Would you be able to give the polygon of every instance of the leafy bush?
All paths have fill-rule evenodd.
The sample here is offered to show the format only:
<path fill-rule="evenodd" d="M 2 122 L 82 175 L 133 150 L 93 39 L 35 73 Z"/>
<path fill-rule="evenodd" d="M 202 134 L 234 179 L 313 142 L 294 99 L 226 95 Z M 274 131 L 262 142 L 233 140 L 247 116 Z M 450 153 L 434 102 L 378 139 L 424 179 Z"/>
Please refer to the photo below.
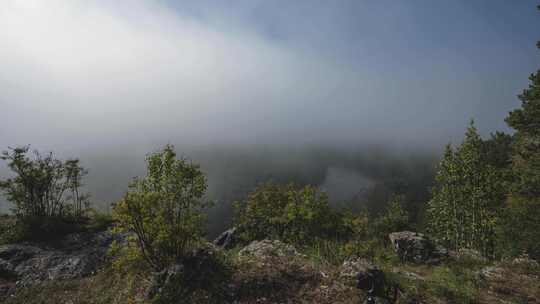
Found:
<path fill-rule="evenodd" d="M 88 217 L 88 222 L 86 225 L 85 229 L 89 231 L 103 231 L 113 226 L 114 220 L 112 214 L 103 212 L 92 208 L 87 211 Z"/>
<path fill-rule="evenodd" d="M 141 254 L 139 249 L 136 244 L 137 244 L 136 236 L 133 235 L 126 238 L 127 245 L 116 241 L 113 241 L 109 248 L 108 255 L 112 262 L 111 267 L 116 273 L 125 274 L 141 274 L 148 273 L 150 269 L 149 269 L 148 265 Z"/>
<path fill-rule="evenodd" d="M 203 231 L 203 216 L 202 209 L 208 205 L 201 201 L 207 187 L 206 178 L 200 170 L 198 165 L 189 163 L 184 159 L 177 159 L 173 146 L 167 144 L 162 151 L 151 154 L 147 157 L 147 177 L 135 179 L 123 199 L 116 204 L 113 209 L 113 217 L 118 223 L 118 231 L 133 232 L 136 236 L 136 242 L 139 253 L 153 269 L 160 270 L 166 267 L 171 263 L 185 255 L 199 244 Z"/>
<path fill-rule="evenodd" d="M 11 216 L 5 216 L 0 222 L 0 243 L 17 243 L 23 241 L 49 241 L 56 240 L 68 234 L 81 231 L 83 228 L 79 220 L 75 220 L 74 218 L 56 217 L 48 217 L 30 216 L 22 218 Z"/>
<path fill-rule="evenodd" d="M 374 221 L 372 229 L 372 232 L 380 238 L 386 240 L 387 235 L 393 232 L 406 230 L 410 229 L 409 216 L 407 211 L 402 207 L 403 201 L 403 196 L 395 196 L 391 201 L 385 213 Z"/>
<path fill-rule="evenodd" d="M 392 262 L 396 255 L 387 249 L 387 237 L 389 233 L 399 231 L 410 229 L 409 218 L 407 211 L 402 207 L 403 197 L 399 196 L 395 196 L 389 203 L 388 207 L 385 213 L 374 219 L 370 218 L 368 214 L 364 212 L 358 214 L 346 213 L 343 216 L 344 225 L 349 233 L 342 246 L 342 250 L 345 256 L 350 257 L 361 257 L 376 260 L 381 260 L 381 262 Z"/>
<path fill-rule="evenodd" d="M 81 218 L 88 205 L 88 195 L 81 193 L 82 179 L 87 172 L 79 163 L 79 159 L 72 159 L 64 162 L 54 158 L 53 154 L 42 155 L 38 151 L 34 151 L 34 158 L 28 157 L 29 146 L 3 151 L 1 158 L 16 176 L 0 181 L 0 189 L 14 206 L 13 212 L 18 216 L 22 217 Z"/>
<path fill-rule="evenodd" d="M 370 220 L 368 214 L 364 212 L 358 214 L 354 214 L 350 212 L 345 212 L 343 215 L 343 223 L 346 228 L 349 232 L 352 239 L 357 240 L 363 240 L 367 238 L 371 237 L 370 224 Z"/>
<path fill-rule="evenodd" d="M 267 183 L 260 186 L 248 195 L 245 201 L 235 203 L 235 223 L 239 230 L 240 237 L 245 241 L 258 240 L 266 238 L 273 238 L 282 240 L 286 242 L 300 244 L 309 244 L 320 238 L 335 238 L 347 233 L 347 229 L 343 224 L 342 216 L 330 208 L 327 196 L 312 186 L 298 187 L 292 184 L 282 185 Z"/>
<path fill-rule="evenodd" d="M 14 243 L 20 241 L 22 238 L 21 230 L 19 225 L 17 225 L 17 220 L 14 216 L 2 215 L 0 217 L 0 245 L 3 244 Z"/>

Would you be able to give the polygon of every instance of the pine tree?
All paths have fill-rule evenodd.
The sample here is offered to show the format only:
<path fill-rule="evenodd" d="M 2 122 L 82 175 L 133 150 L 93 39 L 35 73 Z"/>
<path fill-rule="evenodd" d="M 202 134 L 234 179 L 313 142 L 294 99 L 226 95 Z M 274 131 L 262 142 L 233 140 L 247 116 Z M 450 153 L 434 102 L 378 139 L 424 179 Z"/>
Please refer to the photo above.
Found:
<path fill-rule="evenodd" d="M 453 249 L 468 248 L 476 249 L 486 256 L 493 256 L 496 237 L 496 227 L 503 200 L 502 174 L 500 170 L 488 163 L 485 151 L 484 144 L 472 121 L 462 144 L 454 151 L 451 147 L 447 146 L 443 159 L 440 163 L 436 178 L 436 184 L 433 190 L 433 198 L 429 203 L 428 211 L 430 226 L 430 232 L 437 238 Z"/>
<path fill-rule="evenodd" d="M 505 230 L 508 243 L 510 249 L 524 250 L 536 257 L 540 257 L 540 138 L 540 69 L 529 77 L 531 84 L 518 96 L 521 102 L 521 108 L 511 111 L 506 119 L 507 124 L 515 130 L 512 159 L 512 171 L 513 181 L 509 196 L 507 209 L 508 215 Z M 537 46 L 540 48 L 540 41 Z"/>
<path fill-rule="evenodd" d="M 450 144 L 446 146 L 443 158 L 438 167 L 436 178 L 436 184 L 433 190 L 433 197 L 428 205 L 429 229 L 431 234 L 444 243 L 453 248 L 460 247 L 462 236 L 461 228 L 463 227 L 461 211 L 463 210 L 459 204 L 456 193 L 459 188 L 459 177 L 457 170 L 457 160 L 454 152 Z"/>

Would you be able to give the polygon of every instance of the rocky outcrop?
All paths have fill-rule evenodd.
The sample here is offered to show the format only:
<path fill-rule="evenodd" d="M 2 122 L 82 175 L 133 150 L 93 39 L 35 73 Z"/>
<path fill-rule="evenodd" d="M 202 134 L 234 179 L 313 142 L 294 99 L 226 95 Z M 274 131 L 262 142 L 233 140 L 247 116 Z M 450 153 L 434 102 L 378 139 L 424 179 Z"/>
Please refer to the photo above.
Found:
<path fill-rule="evenodd" d="M 38 244 L 13 244 L 0 246 L 0 273 L 4 278 L 8 278 L 3 286 L 12 285 L 18 287 L 24 287 L 48 280 L 62 280 L 78 278 L 93 274 L 102 264 L 105 259 L 107 251 L 113 240 L 122 240 L 121 236 L 113 234 L 109 232 L 101 232 L 93 234 L 72 234 L 67 236 L 58 244 L 54 247 L 49 247 Z M 4 293 L 8 292 L 4 287 Z"/>
<path fill-rule="evenodd" d="M 284 243 L 278 240 L 262 240 L 260 241 L 254 241 L 244 248 L 239 252 L 239 256 L 252 256 L 260 258 L 271 257 L 297 257 L 301 256 L 294 246 Z"/>
<path fill-rule="evenodd" d="M 220 248 L 225 249 L 230 249 L 237 245 L 238 243 L 237 229 L 236 228 L 232 228 L 225 231 L 216 238 L 213 242 L 214 245 Z"/>
<path fill-rule="evenodd" d="M 442 258 L 447 255 L 447 251 L 443 247 L 438 246 L 427 237 L 420 233 L 408 231 L 398 232 L 390 233 L 389 236 L 390 241 L 395 251 L 402 262 L 424 263 L 433 264 L 439 263 Z"/>

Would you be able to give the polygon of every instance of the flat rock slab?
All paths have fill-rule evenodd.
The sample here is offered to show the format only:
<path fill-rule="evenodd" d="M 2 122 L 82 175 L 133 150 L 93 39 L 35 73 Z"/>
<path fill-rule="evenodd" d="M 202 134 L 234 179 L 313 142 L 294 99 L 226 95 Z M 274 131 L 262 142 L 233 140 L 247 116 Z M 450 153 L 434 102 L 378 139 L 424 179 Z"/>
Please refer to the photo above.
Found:
<path fill-rule="evenodd" d="M 62 280 L 80 278 L 93 274 L 104 262 L 110 244 L 115 240 L 122 240 L 122 236 L 108 232 L 101 232 L 97 233 L 88 233 L 84 234 L 80 233 L 68 235 L 55 247 L 49 247 L 45 245 L 28 243 L 20 244 L 10 244 L 0 246 L 0 276 L 3 280 L 11 283 L 15 282 L 16 287 L 24 287 L 48 280 Z"/>

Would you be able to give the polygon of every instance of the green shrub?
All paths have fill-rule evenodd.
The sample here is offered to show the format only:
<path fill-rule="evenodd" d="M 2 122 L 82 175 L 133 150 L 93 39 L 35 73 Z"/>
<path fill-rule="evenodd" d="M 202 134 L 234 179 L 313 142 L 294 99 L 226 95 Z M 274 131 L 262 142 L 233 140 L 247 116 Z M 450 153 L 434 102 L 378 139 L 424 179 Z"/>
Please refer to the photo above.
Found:
<path fill-rule="evenodd" d="M 72 218 L 56 217 L 29 216 L 23 218 L 13 217 L 11 221 L 9 221 L 9 225 L 1 225 L 4 227 L 0 227 L 1 241 L 3 243 L 15 243 L 23 241 L 50 241 L 57 240 L 68 234 L 81 231 L 82 227 L 79 220 L 76 220 Z"/>
<path fill-rule="evenodd" d="M 0 159 L 6 161 L 9 169 L 14 173 L 13 177 L 0 181 L 0 190 L 13 205 L 13 212 L 19 217 L 81 218 L 88 207 L 88 195 L 81 192 L 82 179 L 88 172 L 80 166 L 78 158 L 64 161 L 54 158 L 53 153 L 43 155 L 34 150 L 33 157 L 29 156 L 29 146 L 2 151 Z"/>
<path fill-rule="evenodd" d="M 21 241 L 23 238 L 22 232 L 19 224 L 18 226 L 17 218 L 13 216 L 3 215 L 0 218 L 0 245 L 3 244 L 15 243 Z"/>
<path fill-rule="evenodd" d="M 372 237 L 370 229 L 370 220 L 368 214 L 364 212 L 358 214 L 354 214 L 350 212 L 345 212 L 343 215 L 343 223 L 350 237 L 355 240 L 364 240 Z"/>
<path fill-rule="evenodd" d="M 149 273 L 151 269 L 149 269 L 148 265 L 141 254 L 137 244 L 136 236 L 129 236 L 126 240 L 127 244 L 121 244 L 115 241 L 111 244 L 108 252 L 108 255 L 111 260 L 111 267 L 116 273 L 127 274 L 140 274 Z"/>
<path fill-rule="evenodd" d="M 385 213 L 380 217 L 375 220 L 373 224 L 370 228 L 373 234 L 377 236 L 380 240 L 386 240 L 388 234 L 393 232 L 406 230 L 410 229 L 409 216 L 407 211 L 402 207 L 403 201 L 403 196 L 395 196 L 391 201 Z"/>
<path fill-rule="evenodd" d="M 319 191 L 313 186 L 298 187 L 292 184 L 282 185 L 267 183 L 260 186 L 248 195 L 245 201 L 235 203 L 235 223 L 239 230 L 241 238 L 245 241 L 258 240 L 266 238 L 273 238 L 282 240 L 286 242 L 304 245 L 311 243 L 318 238 L 338 238 L 348 232 L 343 222 L 343 217 L 330 208 L 326 194 Z"/>
<path fill-rule="evenodd" d="M 113 216 L 118 224 L 117 230 L 136 234 L 136 243 L 139 253 L 154 270 L 159 270 L 163 269 L 173 262 L 183 257 L 200 243 L 203 232 L 203 216 L 202 209 L 207 205 L 201 201 L 207 187 L 206 178 L 200 170 L 198 165 L 189 163 L 184 159 L 177 159 L 173 146 L 167 145 L 162 151 L 151 154 L 147 157 L 147 175 L 143 178 L 136 178 L 123 199 L 113 207 Z"/>
<path fill-rule="evenodd" d="M 112 214 L 99 211 L 95 209 L 89 209 L 87 213 L 88 215 L 88 222 L 85 228 L 86 230 L 95 232 L 98 231 L 103 231 L 113 226 L 114 220 Z"/>
<path fill-rule="evenodd" d="M 36 151 L 29 153 L 29 146 L 12 149 L 2 152 L 0 159 L 7 161 L 7 167 L 13 172 L 13 176 L 0 181 L 0 190 L 12 204 L 15 217 L 11 227 L 0 227 L 1 242 L 36 241 L 48 241 L 57 239 L 69 233 L 80 231 L 86 219 L 86 212 L 89 206 L 88 195 L 81 192 L 82 179 L 88 172 L 81 166 L 78 159 L 62 161 L 55 158 L 52 152 L 44 155 Z"/>

